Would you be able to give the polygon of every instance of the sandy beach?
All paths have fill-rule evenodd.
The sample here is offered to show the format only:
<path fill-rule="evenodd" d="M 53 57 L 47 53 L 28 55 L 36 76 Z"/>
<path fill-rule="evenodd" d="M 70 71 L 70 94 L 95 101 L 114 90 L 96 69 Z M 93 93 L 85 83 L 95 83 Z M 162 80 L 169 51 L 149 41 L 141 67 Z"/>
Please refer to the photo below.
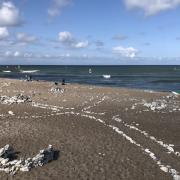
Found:
<path fill-rule="evenodd" d="M 40 150 L 46 148 L 50 143 L 58 153 L 56 159 L 41 167 L 34 168 L 27 172 L 18 172 L 13 176 L 4 172 L 0 172 L 0 179 L 3 180 L 11 179 L 16 180 L 67 180 L 71 179 L 94 180 L 162 180 L 180 179 L 180 144 L 180 96 L 175 93 L 167 92 L 158 92 L 139 90 L 134 90 L 119 88 L 100 87 L 96 86 L 72 84 L 62 85 L 55 85 L 51 82 L 35 81 L 29 82 L 20 80 L 0 79 L 0 92 L 1 96 L 12 97 L 21 94 L 30 97 L 33 102 L 11 103 L 0 101 L 0 147 L 10 144 L 18 153 L 18 159 L 22 158 L 33 157 Z"/>

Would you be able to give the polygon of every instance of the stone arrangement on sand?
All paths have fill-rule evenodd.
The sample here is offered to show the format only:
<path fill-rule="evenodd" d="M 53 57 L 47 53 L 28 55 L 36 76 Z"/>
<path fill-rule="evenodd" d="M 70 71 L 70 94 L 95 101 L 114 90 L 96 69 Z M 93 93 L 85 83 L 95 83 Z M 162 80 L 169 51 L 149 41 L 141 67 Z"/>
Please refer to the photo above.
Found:
<path fill-rule="evenodd" d="M 167 107 L 167 103 L 166 102 L 162 100 L 157 100 L 159 101 L 154 101 L 150 103 L 144 103 L 144 105 L 142 105 L 152 110 L 153 111 L 165 109 Z"/>
<path fill-rule="evenodd" d="M 49 145 L 47 149 L 40 150 L 40 151 L 36 156 L 32 158 L 22 159 L 19 160 L 15 159 L 16 152 L 14 150 L 10 145 L 7 145 L 0 149 L 0 171 L 3 171 L 10 174 L 16 174 L 16 172 L 20 171 L 24 172 L 29 171 L 33 168 L 40 166 L 42 166 L 53 160 L 54 160 L 54 151 L 52 145 Z"/>
<path fill-rule="evenodd" d="M 0 103 L 5 104 L 17 104 L 29 102 L 32 102 L 31 98 L 29 96 L 21 94 L 18 94 L 18 95 L 10 97 L 6 96 L 0 96 Z"/>
<path fill-rule="evenodd" d="M 180 111 L 179 105 L 179 101 L 177 100 L 176 102 L 176 100 L 179 96 L 180 95 L 174 92 L 172 92 L 167 96 L 166 96 L 161 99 L 155 99 L 150 102 L 145 101 L 147 100 L 142 99 L 142 102 L 133 104 L 133 107 L 132 105 L 131 109 L 135 109 L 137 105 L 142 105 L 147 108 L 146 111 L 150 111 L 148 110 L 155 111 L 161 111 L 166 109 L 170 112 L 176 111 Z"/>
<path fill-rule="evenodd" d="M 26 154 L 34 151 L 34 146 L 51 141 L 58 147 L 63 145 L 64 152 L 60 160 L 52 163 L 50 168 L 40 167 L 52 160 L 57 153 L 53 151 L 51 146 L 32 155 L 26 156 L 18 155 L 11 146 L 7 145 L 0 150 L 0 179 L 11 178 L 10 176 L 16 174 L 15 179 L 23 180 L 32 179 L 107 179 L 105 178 L 114 179 L 145 179 L 169 179 L 180 180 L 180 170 L 179 166 L 180 152 L 178 145 L 178 138 L 174 137 L 179 132 L 178 121 L 180 110 L 180 96 L 176 93 L 166 93 L 136 90 L 115 89 L 77 85 L 71 85 L 64 87 L 60 86 L 58 83 L 54 84 L 47 82 L 38 82 L 28 83 L 16 81 L 20 84 L 14 83 L 12 87 L 2 88 L 1 95 L 10 96 L 9 99 L 13 96 L 22 93 L 22 99 L 26 99 L 25 95 L 32 97 L 32 102 L 15 100 L 8 102 L 4 100 L 5 105 L 0 101 L 1 110 L 0 115 L 0 135 L 2 140 L 1 144 L 7 140 L 11 142 L 21 149 Z M 13 106 L 6 105 L 7 102 Z M 118 151 L 124 147 L 120 153 Z M 30 143 L 34 144 L 33 148 Z M 113 162 L 113 169 L 111 167 Z"/>
<path fill-rule="evenodd" d="M 64 89 L 57 87 L 52 87 L 50 91 L 54 93 L 64 93 Z"/>

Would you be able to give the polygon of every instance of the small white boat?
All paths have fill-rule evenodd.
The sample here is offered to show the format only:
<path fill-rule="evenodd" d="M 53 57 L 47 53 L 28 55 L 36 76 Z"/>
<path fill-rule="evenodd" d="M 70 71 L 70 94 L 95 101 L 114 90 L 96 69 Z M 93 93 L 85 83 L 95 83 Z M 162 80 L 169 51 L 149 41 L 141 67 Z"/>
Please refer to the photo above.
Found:
<path fill-rule="evenodd" d="M 111 75 L 103 75 L 104 78 L 107 79 L 111 78 Z"/>
<path fill-rule="evenodd" d="M 92 72 L 91 67 L 89 70 L 89 74 L 93 73 Z"/>

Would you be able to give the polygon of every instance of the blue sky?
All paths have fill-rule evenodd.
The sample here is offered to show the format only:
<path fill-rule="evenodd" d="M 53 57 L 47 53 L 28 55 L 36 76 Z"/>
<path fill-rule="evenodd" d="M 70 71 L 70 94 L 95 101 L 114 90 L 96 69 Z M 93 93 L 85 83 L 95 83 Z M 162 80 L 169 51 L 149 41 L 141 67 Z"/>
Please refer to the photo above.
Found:
<path fill-rule="evenodd" d="M 180 64 L 180 0 L 116 0 L 112 1 L 108 0 L 45 0 L 14 0 L 8 1 L 0 0 L 0 64 Z"/>

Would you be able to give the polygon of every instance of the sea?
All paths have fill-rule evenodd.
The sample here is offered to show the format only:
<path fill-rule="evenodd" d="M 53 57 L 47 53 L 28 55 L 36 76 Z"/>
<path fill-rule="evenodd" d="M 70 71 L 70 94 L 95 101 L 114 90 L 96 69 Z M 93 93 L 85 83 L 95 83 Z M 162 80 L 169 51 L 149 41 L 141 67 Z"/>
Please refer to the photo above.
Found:
<path fill-rule="evenodd" d="M 153 65 L 155 66 L 134 65 L 128 66 L 130 65 L 114 66 L 75 66 L 55 65 L 57 66 L 51 65 L 41 65 L 29 66 L 31 65 L 26 66 L 22 65 L 20 66 L 0 66 L 0 78 L 6 78 L 25 79 L 29 76 L 31 76 L 33 80 L 43 80 L 57 82 L 61 82 L 63 78 L 67 83 L 74 83 L 95 85 L 99 86 L 118 87 L 130 88 L 150 90 L 161 91 L 171 91 L 180 92 L 180 66 L 173 65 L 169 66 L 167 65 L 161 66 Z"/>

